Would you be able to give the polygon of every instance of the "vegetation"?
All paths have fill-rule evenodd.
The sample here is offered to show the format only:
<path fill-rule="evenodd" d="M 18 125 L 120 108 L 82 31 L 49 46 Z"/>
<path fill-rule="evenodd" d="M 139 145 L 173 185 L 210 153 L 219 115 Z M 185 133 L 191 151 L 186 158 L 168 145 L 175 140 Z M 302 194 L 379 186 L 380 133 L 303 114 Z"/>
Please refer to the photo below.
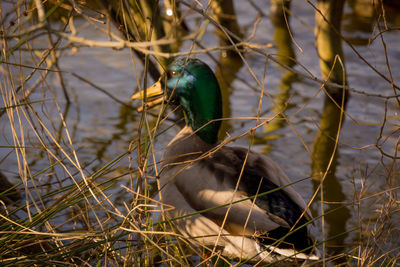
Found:
<path fill-rule="evenodd" d="M 316 245 L 323 253 L 321 264 L 379 265 L 395 266 L 400 256 L 399 221 L 399 114 L 400 100 L 398 48 L 393 40 L 399 40 L 399 7 L 396 1 L 304 1 L 270 0 L 270 7 L 263 1 L 214 0 L 210 1 L 136 0 L 117 1 L 31 0 L 6 0 L 0 2 L 0 40 L 1 44 L 0 87 L 1 96 L 0 113 L 0 261 L 2 266 L 43 265 L 110 266 L 186 265 L 195 265 L 210 261 L 204 257 L 205 248 L 197 247 L 174 230 L 173 220 L 165 218 L 158 194 L 159 161 L 162 149 L 174 135 L 181 118 L 172 116 L 168 109 L 128 101 L 130 94 L 144 88 L 159 77 L 169 62 L 176 56 L 199 56 L 213 65 L 222 91 L 224 120 L 219 135 L 226 144 L 234 141 L 272 155 L 301 189 L 315 218 L 312 232 L 318 241 Z M 222 258 L 216 249 L 210 257 L 221 264 L 246 264 Z"/>

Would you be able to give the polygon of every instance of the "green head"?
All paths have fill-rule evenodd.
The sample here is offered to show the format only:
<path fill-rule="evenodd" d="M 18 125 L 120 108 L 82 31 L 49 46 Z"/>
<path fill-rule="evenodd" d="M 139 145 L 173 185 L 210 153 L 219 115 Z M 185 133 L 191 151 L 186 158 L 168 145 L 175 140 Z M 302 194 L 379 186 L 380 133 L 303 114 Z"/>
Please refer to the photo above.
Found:
<path fill-rule="evenodd" d="M 202 140 L 208 143 L 215 143 L 218 139 L 218 133 L 221 121 L 208 122 L 222 118 L 222 105 L 221 94 L 218 82 L 214 74 L 207 64 L 197 59 L 188 59 L 186 63 L 186 58 L 181 58 L 176 60 L 168 67 L 167 72 L 166 93 L 168 97 L 174 105 L 181 105 L 184 111 L 186 125 L 190 126 Z"/>

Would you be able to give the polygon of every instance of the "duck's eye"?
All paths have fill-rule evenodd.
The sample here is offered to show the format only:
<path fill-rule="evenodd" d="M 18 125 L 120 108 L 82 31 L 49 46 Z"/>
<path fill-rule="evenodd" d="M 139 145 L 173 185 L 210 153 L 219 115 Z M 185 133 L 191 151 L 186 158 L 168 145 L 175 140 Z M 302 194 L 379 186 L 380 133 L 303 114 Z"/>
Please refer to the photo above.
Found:
<path fill-rule="evenodd" d="M 170 77 L 174 77 L 178 75 L 178 72 L 174 70 L 175 71 L 171 71 L 170 75 L 172 76 Z"/>

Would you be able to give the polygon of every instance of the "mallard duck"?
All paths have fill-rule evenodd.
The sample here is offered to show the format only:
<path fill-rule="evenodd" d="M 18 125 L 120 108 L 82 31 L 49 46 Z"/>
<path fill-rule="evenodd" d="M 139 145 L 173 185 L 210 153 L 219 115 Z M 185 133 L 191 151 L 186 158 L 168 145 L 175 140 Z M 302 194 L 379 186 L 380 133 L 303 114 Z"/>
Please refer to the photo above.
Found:
<path fill-rule="evenodd" d="M 296 192 L 289 179 L 277 164 L 267 157 L 240 147 L 223 146 L 218 141 L 218 132 L 221 124 L 222 110 L 221 92 L 216 77 L 208 65 L 198 59 L 181 58 L 174 61 L 160 80 L 147 90 L 147 99 L 162 95 L 172 105 L 181 107 L 185 120 L 185 125 L 166 147 L 162 159 L 162 167 L 159 175 L 161 188 L 161 200 L 168 208 L 165 213 L 170 219 L 190 214 L 196 214 L 173 221 L 177 230 L 191 241 L 210 249 L 220 250 L 224 256 L 235 260 L 246 259 L 250 262 L 268 263 L 288 257 L 290 261 L 305 260 L 317 260 L 318 256 L 312 251 L 313 241 L 308 232 L 306 223 L 311 220 L 311 215 L 302 197 Z M 143 98 L 143 91 L 132 96 L 132 100 Z M 284 239 L 294 225 L 299 228 Z M 284 187 L 269 194 L 261 194 L 279 188 Z"/>

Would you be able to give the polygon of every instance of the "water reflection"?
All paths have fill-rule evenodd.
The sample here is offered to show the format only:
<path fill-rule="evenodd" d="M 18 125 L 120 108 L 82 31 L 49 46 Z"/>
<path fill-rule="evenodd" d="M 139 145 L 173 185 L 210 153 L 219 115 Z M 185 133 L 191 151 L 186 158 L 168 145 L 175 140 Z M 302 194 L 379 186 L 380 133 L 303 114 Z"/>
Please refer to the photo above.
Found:
<path fill-rule="evenodd" d="M 223 26 L 238 37 L 241 38 L 242 36 L 240 27 L 237 21 L 237 18 L 234 6 L 232 0 L 221 0 L 219 1 L 212 1 L 211 4 L 217 22 Z M 216 33 L 217 33 L 219 42 L 221 46 L 230 46 L 232 45 L 229 39 L 219 28 Z M 227 53 L 235 54 L 235 51 L 227 51 Z M 233 41 L 240 41 L 235 38 L 231 37 Z"/>
<path fill-rule="evenodd" d="M 182 37 L 186 34 L 188 34 L 189 30 L 185 22 L 181 16 L 181 12 L 177 2 L 173 0 L 164 0 L 164 7 L 165 15 L 163 21 L 164 30 L 166 34 L 166 39 L 174 39 L 174 42 L 170 44 L 171 51 L 176 52 L 178 51 L 182 44 Z"/>
<path fill-rule="evenodd" d="M 215 74 L 219 83 L 221 91 L 223 107 L 223 118 L 231 118 L 230 96 L 234 90 L 231 86 L 232 82 L 236 79 L 236 76 L 243 64 L 242 60 L 238 53 L 233 49 L 231 50 L 220 50 L 218 62 Z M 238 37 L 242 36 L 240 27 L 237 21 L 237 18 L 232 0 L 224 0 L 222 1 L 213 1 L 211 4 L 217 21 L 223 26 Z M 229 120 L 223 120 L 221 126 L 219 133 L 219 138 L 224 139 L 227 133 L 231 132 L 232 127 Z M 222 46 L 232 46 L 232 43 L 222 31 L 218 30 L 216 31 L 219 43 Z M 235 37 L 231 39 L 235 41 Z"/>
<path fill-rule="evenodd" d="M 343 192 L 343 189 L 336 174 L 336 169 L 338 165 L 338 159 L 339 153 L 338 149 L 335 145 L 335 139 L 340 127 L 340 121 L 341 111 L 332 100 L 326 97 L 324 103 L 320 124 L 320 128 L 314 141 L 312 155 L 312 166 L 311 164 L 314 191 L 318 190 L 320 185 L 322 186 L 323 197 L 319 194 L 316 199 L 315 203 L 312 207 L 313 214 L 320 214 L 318 201 L 322 199 L 325 202 L 341 202 L 346 200 L 346 196 Z M 327 204 L 324 208 L 324 213 L 327 213 L 324 218 L 327 225 L 327 239 L 334 236 L 340 235 L 324 244 L 328 247 L 329 254 L 336 254 L 342 252 L 345 245 L 345 239 L 348 235 L 346 232 L 346 222 L 350 219 L 351 215 L 349 208 L 341 204 Z"/>
<path fill-rule="evenodd" d="M 162 19 L 158 8 L 154 10 L 155 1 L 140 1 L 140 3 L 133 3 L 129 1 L 122 2 L 118 1 L 101 1 L 105 11 L 108 15 L 108 17 L 122 33 L 127 40 L 132 41 L 144 41 L 149 39 L 153 40 L 157 40 L 157 37 L 161 38 L 165 36 Z M 158 62 L 158 69 L 155 63 L 142 53 L 134 49 L 130 50 L 137 55 L 137 56 L 143 64 L 143 66 L 147 66 L 148 72 L 154 80 L 158 79 L 163 66 L 164 66 L 168 63 L 166 59 L 160 58 Z M 164 52 L 169 51 L 167 46 L 162 46 L 156 45 L 153 50 L 160 52 Z M 150 27 L 150 23 L 145 23 L 151 21 L 152 18 L 155 26 Z M 150 39 L 148 35 L 149 31 L 151 34 Z"/>
<path fill-rule="evenodd" d="M 287 66 L 292 67 L 296 65 L 295 53 L 292 44 L 293 44 L 290 31 L 289 18 L 287 11 L 290 9 L 290 1 L 282 1 L 278 0 L 276 1 L 271 1 L 270 14 L 270 18 L 274 28 L 273 41 L 274 39 L 277 49 L 277 57 L 279 61 Z M 272 110 L 274 114 L 280 113 L 294 106 L 287 102 L 289 98 L 293 83 L 299 80 L 298 79 L 297 75 L 289 70 L 282 74 L 279 86 L 280 92 L 274 96 L 274 104 Z M 268 140 L 272 140 L 282 137 L 278 134 L 273 134 L 277 131 L 285 126 L 286 122 L 282 116 L 279 116 L 264 126 L 264 131 L 262 132 L 262 136 L 258 135 L 255 141 L 256 144 L 266 144 L 263 150 L 263 153 L 268 153 L 271 145 L 268 144 Z"/>
<path fill-rule="evenodd" d="M 243 64 L 241 58 L 236 55 L 232 53 L 225 53 L 225 51 L 222 51 L 219 56 L 218 63 L 215 74 L 218 80 L 220 86 L 222 98 L 223 108 L 223 118 L 231 118 L 230 96 L 233 92 L 233 88 L 231 87 L 231 83 L 235 80 L 237 73 L 240 69 Z M 219 134 L 220 139 L 225 137 L 227 133 L 231 132 L 232 127 L 229 120 L 223 120 L 221 126 Z"/>
<path fill-rule="evenodd" d="M 348 0 L 347 3 L 350 8 L 348 13 L 344 13 L 343 19 L 345 22 L 343 25 L 343 29 L 348 32 L 345 37 L 347 41 L 354 45 L 367 45 L 371 43 L 371 33 L 377 30 L 377 20 L 380 16 L 380 23 L 385 24 L 389 24 L 389 27 L 400 27 L 400 1 L 385 1 L 374 3 L 374 4 L 369 1 L 352 0 Z M 384 17 L 383 12 L 382 8 L 384 8 Z"/>
<path fill-rule="evenodd" d="M 315 214 L 322 213 L 326 214 L 323 218 L 327 226 L 327 233 L 323 232 L 322 238 L 327 241 L 322 245 L 326 254 L 325 247 L 328 247 L 328 253 L 335 255 L 343 251 L 347 235 L 346 230 L 346 223 L 351 217 L 349 209 L 345 206 L 340 204 L 325 204 L 325 202 L 333 202 L 340 203 L 346 200 L 346 198 L 339 180 L 336 176 L 337 161 L 339 153 L 338 138 L 344 117 L 343 113 L 345 109 L 348 95 L 343 89 L 325 86 L 325 96 L 319 129 L 313 144 L 312 153 L 312 162 L 311 166 L 312 172 L 314 190 L 320 193 L 314 201 L 315 202 L 323 201 L 323 205 L 316 203 L 312 208 Z M 320 66 L 323 79 L 332 82 L 339 84 L 347 84 L 346 71 L 344 65 L 344 57 L 340 37 L 338 33 L 341 27 L 342 13 L 344 1 L 329 2 L 319 1 L 316 6 L 321 12 L 316 13 L 316 43 L 320 60 Z M 317 210 L 320 206 L 322 210 Z"/>

